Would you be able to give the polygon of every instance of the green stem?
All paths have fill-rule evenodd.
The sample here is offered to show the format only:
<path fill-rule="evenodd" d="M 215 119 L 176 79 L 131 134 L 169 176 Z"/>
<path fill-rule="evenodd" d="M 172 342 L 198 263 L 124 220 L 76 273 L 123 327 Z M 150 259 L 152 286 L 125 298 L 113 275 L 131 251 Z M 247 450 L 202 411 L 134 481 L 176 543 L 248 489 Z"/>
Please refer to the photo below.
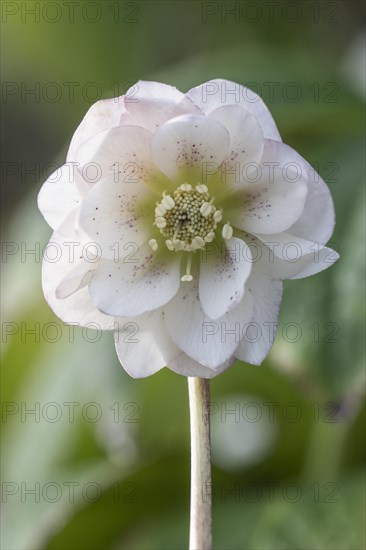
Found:
<path fill-rule="evenodd" d="M 209 395 L 209 381 L 205 379 L 189 377 L 188 380 L 190 411 L 191 441 L 191 498 L 190 521 L 190 531 L 189 550 L 211 550 L 212 546 L 212 509 L 211 496 L 212 490 L 211 479 L 210 434 L 209 411 L 210 396 Z"/>

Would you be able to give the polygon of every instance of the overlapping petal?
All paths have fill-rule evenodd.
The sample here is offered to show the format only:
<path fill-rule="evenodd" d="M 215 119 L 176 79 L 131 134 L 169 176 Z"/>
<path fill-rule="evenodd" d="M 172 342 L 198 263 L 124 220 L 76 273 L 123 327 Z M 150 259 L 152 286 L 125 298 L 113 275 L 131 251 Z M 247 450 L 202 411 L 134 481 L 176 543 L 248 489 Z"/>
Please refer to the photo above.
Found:
<path fill-rule="evenodd" d="M 272 116 L 262 99 L 255 93 L 246 87 L 234 82 L 222 79 L 214 79 L 189 90 L 186 95 L 196 105 L 203 111 L 205 115 L 208 115 L 214 110 L 225 105 L 238 105 L 242 108 L 247 110 L 254 116 L 261 126 L 264 138 L 281 141 L 281 138 Z"/>
<path fill-rule="evenodd" d="M 253 304 L 253 312 L 242 339 L 239 344 L 234 353 L 235 357 L 242 360 L 255 365 L 260 365 L 268 354 L 273 344 L 278 324 L 279 310 L 282 297 L 282 284 L 280 280 L 274 278 L 269 274 L 259 269 L 258 266 L 254 266 L 252 274 L 246 285 L 246 291 L 251 293 Z"/>
<path fill-rule="evenodd" d="M 101 100 L 92 105 L 73 135 L 67 155 L 67 162 L 75 162 L 76 151 L 83 142 L 101 132 L 119 125 L 122 114 L 125 110 L 124 97 L 120 96 L 114 98 Z"/>
<path fill-rule="evenodd" d="M 205 378 L 213 378 L 231 366 L 236 359 L 232 357 L 215 370 L 205 367 L 187 355 L 175 344 L 166 331 L 163 319 L 164 315 L 163 308 L 155 311 L 133 318 L 116 321 L 115 344 L 118 357 L 125 370 L 134 378 L 143 378 L 151 375 L 166 367 L 175 372 L 184 376 L 193 376 Z"/>
<path fill-rule="evenodd" d="M 110 260 L 101 260 L 93 276 L 89 286 L 91 295 L 95 306 L 106 314 L 124 317 L 134 317 L 158 308 L 167 303 L 177 293 L 180 283 L 180 264 L 181 260 L 179 255 L 162 256 L 153 252 L 148 245 L 144 244 L 134 250 L 133 254 L 118 261 Z"/>
<path fill-rule="evenodd" d="M 89 271 L 96 268 L 95 258 L 91 263 L 85 260 L 88 256 L 84 247 L 77 234 L 72 238 L 62 236 L 59 232 L 54 232 L 45 250 L 42 266 L 42 281 L 43 291 L 47 301 L 54 312 L 63 322 L 103 330 L 113 330 L 113 318 L 102 313 L 93 305 L 86 282 L 83 287 L 84 278 Z M 67 293 L 62 294 L 62 298 L 57 295 L 57 289 L 64 280 L 71 280 L 73 286 L 71 295 L 69 286 Z M 72 271 L 78 269 L 77 277 Z"/>
<path fill-rule="evenodd" d="M 123 182 L 115 182 L 113 175 L 97 183 L 89 192 L 82 204 L 80 211 L 79 223 L 86 233 L 99 245 L 101 257 L 113 259 L 128 256 L 134 248 L 139 247 L 150 238 L 151 226 L 146 221 L 143 203 L 148 193 L 143 182 L 136 176 Z M 153 195 L 151 199 L 153 205 Z"/>
<path fill-rule="evenodd" d="M 259 167 L 258 172 L 272 179 L 279 174 L 287 181 L 307 183 L 307 192 L 306 199 L 303 211 L 300 217 L 293 225 L 291 229 L 291 233 L 307 240 L 318 242 L 323 245 L 327 243 L 334 229 L 335 219 L 334 208 L 332 198 L 328 187 L 320 176 L 309 164 L 305 159 L 288 145 L 271 140 L 266 140 L 262 159 Z"/>
<path fill-rule="evenodd" d="M 299 237 L 324 244 L 328 242 L 333 232 L 335 224 L 335 214 L 332 196 L 328 187 L 318 173 L 306 162 L 308 192 L 303 213 L 297 222 L 291 228 L 291 233 Z"/>
<path fill-rule="evenodd" d="M 209 243 L 201 255 L 199 286 L 199 296 L 202 307 L 206 315 L 212 319 L 217 319 L 225 314 L 236 306 L 242 299 L 244 292 L 244 285 L 251 272 L 252 260 L 250 249 L 243 240 L 233 237 L 231 239 L 217 243 Z"/>
<path fill-rule="evenodd" d="M 208 165 L 220 166 L 222 162 L 229 153 L 230 143 L 229 131 L 221 124 L 214 119 L 210 119 L 202 116 L 184 115 L 173 119 L 159 127 L 152 137 L 151 142 L 152 157 L 155 164 L 167 177 L 178 184 L 183 183 L 188 180 L 192 184 L 206 182 Z"/>
<path fill-rule="evenodd" d="M 55 294 L 57 298 L 62 299 L 67 298 L 79 290 L 83 288 L 88 285 L 91 279 L 93 272 L 95 269 L 95 265 L 91 264 L 83 256 L 79 258 L 79 262 L 60 282 L 56 288 Z"/>
<path fill-rule="evenodd" d="M 140 182 L 149 185 L 152 176 L 153 168 L 150 151 L 150 141 L 152 134 L 146 129 L 135 126 L 125 126 L 115 128 L 99 133 L 83 143 L 76 152 L 76 159 L 81 172 L 94 183 L 104 178 L 113 176 L 114 181 L 121 185 Z"/>
<path fill-rule="evenodd" d="M 189 377 L 199 377 L 201 378 L 210 379 L 219 375 L 233 365 L 236 360 L 235 357 L 231 357 L 217 368 L 213 369 L 204 366 L 193 359 L 183 352 L 177 347 L 178 353 L 167 365 L 169 369 L 181 375 Z"/>
<path fill-rule="evenodd" d="M 165 307 L 165 325 L 166 329 L 178 347 L 193 359 L 208 368 L 216 369 L 231 358 L 239 342 L 243 328 L 250 319 L 253 305 L 250 296 L 242 301 L 242 307 L 239 306 L 220 318 L 212 320 L 205 314 L 200 301 L 197 281 L 193 280 L 190 284 L 181 284 L 178 294 Z"/>
<path fill-rule="evenodd" d="M 122 114 L 120 124 L 135 125 L 148 129 L 152 132 L 162 124 L 168 120 L 177 116 L 185 114 L 201 114 L 200 109 L 187 97 L 175 87 L 163 83 L 144 81 L 139 81 L 128 89 L 124 97 L 124 103 L 126 111 Z"/>
<path fill-rule="evenodd" d="M 45 182 L 41 188 L 38 197 L 38 206 L 48 224 L 55 230 L 63 223 L 71 211 L 80 206 L 83 198 L 88 190 L 88 187 L 81 176 L 78 172 L 75 164 L 66 163 L 55 171 Z"/>
<path fill-rule="evenodd" d="M 307 177 L 308 173 L 302 162 L 303 159 L 290 148 L 282 143 L 271 140 L 266 140 L 263 156 L 260 164 L 247 167 L 245 175 L 238 189 L 233 192 L 223 202 L 225 214 L 234 227 L 253 233 L 271 234 L 285 231 L 298 221 L 304 211 L 308 189 Z"/>
<path fill-rule="evenodd" d="M 254 164 L 260 162 L 263 154 L 265 142 L 264 141 L 262 130 L 256 118 L 248 111 L 237 105 L 226 105 L 217 109 L 210 113 L 209 118 L 213 118 L 219 122 L 228 130 L 230 137 L 230 150 L 221 167 L 221 182 L 224 189 L 229 185 L 239 184 L 242 179 L 242 175 L 249 163 Z"/>
<path fill-rule="evenodd" d="M 172 341 L 164 327 L 162 310 L 156 310 L 156 311 L 116 323 L 115 340 L 116 351 L 120 361 L 125 370 L 134 378 L 142 378 L 155 373 L 167 365 L 173 358 L 181 353 Z"/>
<path fill-rule="evenodd" d="M 242 190 L 236 192 L 232 199 L 236 206 L 225 209 L 225 214 L 233 226 L 239 229 L 253 233 L 261 232 L 265 234 L 277 233 L 288 230 L 299 218 L 303 211 L 306 198 L 307 188 L 304 182 L 293 183 L 285 181 L 281 178 L 271 183 L 267 181 L 258 182 L 247 186 Z"/>
<path fill-rule="evenodd" d="M 311 276 L 328 268 L 339 259 L 339 254 L 333 250 L 317 242 L 307 241 L 289 233 L 285 233 L 270 235 L 257 235 L 258 238 L 267 246 L 269 250 L 266 254 L 271 260 L 272 265 L 268 268 L 273 274 L 281 279 L 296 279 Z"/>

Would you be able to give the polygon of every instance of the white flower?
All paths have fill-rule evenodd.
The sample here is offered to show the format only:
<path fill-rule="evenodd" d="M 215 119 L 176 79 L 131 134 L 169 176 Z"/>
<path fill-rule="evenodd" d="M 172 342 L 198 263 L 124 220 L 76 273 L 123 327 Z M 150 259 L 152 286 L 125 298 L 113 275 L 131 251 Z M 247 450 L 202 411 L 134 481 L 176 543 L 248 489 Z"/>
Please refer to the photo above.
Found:
<path fill-rule="evenodd" d="M 302 157 L 282 142 L 274 121 L 262 100 L 246 88 L 223 80 L 214 80 L 192 89 L 185 95 L 169 85 L 152 82 L 139 82 L 122 97 L 98 102 L 92 106 L 73 136 L 65 165 L 46 181 L 39 194 L 39 207 L 54 232 L 46 251 L 43 266 L 43 283 L 45 296 L 54 312 L 65 322 L 115 331 L 116 350 L 123 366 L 132 377 L 145 377 L 166 366 L 183 375 L 210 378 L 225 370 L 237 359 L 260 365 L 273 344 L 282 292 L 282 279 L 306 277 L 325 269 L 339 257 L 325 245 L 334 230 L 334 213 L 332 201 L 327 185 Z"/>

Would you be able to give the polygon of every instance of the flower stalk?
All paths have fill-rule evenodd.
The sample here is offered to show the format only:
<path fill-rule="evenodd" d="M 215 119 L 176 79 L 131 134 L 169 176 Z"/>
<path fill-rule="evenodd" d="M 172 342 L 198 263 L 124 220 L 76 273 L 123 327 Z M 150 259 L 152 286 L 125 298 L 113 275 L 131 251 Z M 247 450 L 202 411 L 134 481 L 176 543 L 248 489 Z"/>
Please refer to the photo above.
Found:
<path fill-rule="evenodd" d="M 211 476 L 210 430 L 209 411 L 210 396 L 209 393 L 209 380 L 195 377 L 188 377 L 189 398 L 190 410 L 191 442 L 191 497 L 190 520 L 190 529 L 189 550 L 211 550 L 212 546 L 212 521 Z"/>

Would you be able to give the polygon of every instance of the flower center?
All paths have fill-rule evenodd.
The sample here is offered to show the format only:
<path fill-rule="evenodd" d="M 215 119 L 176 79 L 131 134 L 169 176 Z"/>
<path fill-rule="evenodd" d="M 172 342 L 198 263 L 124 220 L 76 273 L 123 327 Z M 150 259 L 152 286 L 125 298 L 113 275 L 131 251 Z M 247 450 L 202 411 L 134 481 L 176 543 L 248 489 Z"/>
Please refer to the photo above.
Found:
<path fill-rule="evenodd" d="M 222 212 L 214 207 L 214 198 L 209 195 L 207 186 L 203 184 L 196 185 L 194 188 L 189 184 L 186 183 L 179 186 L 172 195 L 167 195 L 164 191 L 162 201 L 156 205 L 155 212 L 155 221 L 154 223 L 166 240 L 166 245 L 169 250 L 183 251 L 192 251 L 204 248 L 205 244 L 214 240 L 217 224 L 222 220 Z"/>
<path fill-rule="evenodd" d="M 222 220 L 222 210 L 215 207 L 214 198 L 209 195 L 207 185 L 201 184 L 193 186 L 185 182 L 175 190 L 172 195 L 168 195 L 164 190 L 161 202 L 156 203 L 154 224 L 165 239 L 165 244 L 170 251 L 181 251 L 192 252 L 204 248 L 206 244 L 214 241 L 216 228 Z M 193 254 L 187 254 L 186 273 L 180 279 L 185 282 L 189 282 L 193 280 L 191 273 L 192 260 Z M 233 234 L 233 229 L 229 221 L 222 225 L 222 238 L 229 240 Z M 158 241 L 153 238 L 149 240 L 149 244 L 153 251 L 158 250 Z"/>

